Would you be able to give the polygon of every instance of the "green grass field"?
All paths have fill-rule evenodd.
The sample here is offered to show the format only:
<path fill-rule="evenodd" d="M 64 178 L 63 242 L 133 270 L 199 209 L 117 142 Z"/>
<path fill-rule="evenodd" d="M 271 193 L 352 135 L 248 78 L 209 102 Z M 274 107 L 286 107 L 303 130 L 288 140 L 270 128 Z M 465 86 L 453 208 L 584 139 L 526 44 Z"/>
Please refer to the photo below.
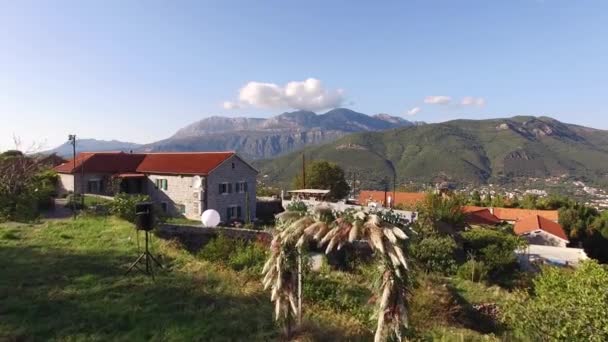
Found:
<path fill-rule="evenodd" d="M 209 262 L 189 253 L 176 243 L 155 238 L 152 246 L 153 254 L 161 256 L 166 269 L 158 272 L 155 280 L 138 273 L 123 274 L 138 254 L 136 235 L 131 224 L 112 217 L 51 220 L 35 225 L 8 223 L 0 224 L 0 341 L 37 341 L 42 340 L 71 341 L 259 341 L 282 340 L 281 330 L 274 322 L 268 293 L 263 292 L 258 274 L 250 272 L 237 272 L 218 263 Z M 364 273 L 326 272 L 305 281 L 304 326 L 296 335 L 298 341 L 372 341 L 375 322 L 369 317 L 374 305 L 370 300 L 372 275 Z M 411 319 L 416 336 L 422 340 L 494 340 L 493 334 L 485 335 L 463 323 L 455 322 L 443 312 L 456 308 L 444 286 L 434 281 L 424 281 L 425 286 L 416 291 L 411 306 Z M 459 295 L 472 304 L 505 296 L 502 291 L 492 291 L 480 284 L 461 282 L 454 284 Z"/>
<path fill-rule="evenodd" d="M 137 245 L 133 228 L 126 222 L 111 218 L 81 218 L 76 220 L 54 221 L 36 225 L 0 225 L 0 340 L 125 341 L 151 340 L 176 341 L 211 341 L 258 340 L 262 341 L 276 339 L 277 331 L 272 319 L 272 310 L 267 295 L 262 292 L 258 280 L 245 278 L 234 272 L 199 260 L 166 241 L 155 240 L 153 252 L 161 254 L 168 270 L 160 271 L 155 280 L 137 273 L 124 275 L 126 268 L 137 255 Z"/>

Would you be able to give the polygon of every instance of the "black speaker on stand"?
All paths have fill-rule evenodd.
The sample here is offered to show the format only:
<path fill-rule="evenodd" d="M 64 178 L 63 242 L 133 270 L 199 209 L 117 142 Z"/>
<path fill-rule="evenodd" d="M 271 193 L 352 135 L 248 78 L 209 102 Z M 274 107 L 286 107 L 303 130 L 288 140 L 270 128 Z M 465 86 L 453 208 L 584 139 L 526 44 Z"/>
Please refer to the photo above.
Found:
<path fill-rule="evenodd" d="M 145 251 L 138 257 L 134 263 L 132 263 L 124 275 L 130 273 L 134 268 L 145 274 L 151 276 L 154 280 L 153 265 L 154 262 L 159 268 L 163 268 L 162 264 L 149 252 L 150 231 L 154 228 L 155 222 L 153 203 L 149 202 L 137 203 L 135 207 L 136 216 L 135 223 L 137 231 L 143 230 L 145 235 Z M 145 269 L 140 267 L 140 263 L 145 264 Z"/>

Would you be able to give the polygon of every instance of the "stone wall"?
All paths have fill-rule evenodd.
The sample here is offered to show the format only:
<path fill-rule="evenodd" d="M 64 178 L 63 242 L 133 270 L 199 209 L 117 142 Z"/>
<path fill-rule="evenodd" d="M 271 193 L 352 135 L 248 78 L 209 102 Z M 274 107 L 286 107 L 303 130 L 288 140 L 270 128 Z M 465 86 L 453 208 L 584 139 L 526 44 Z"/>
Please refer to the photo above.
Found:
<path fill-rule="evenodd" d="M 257 241 L 269 245 L 273 235 L 269 232 L 246 229 L 230 228 L 219 227 L 213 228 L 190 225 L 162 224 L 156 230 L 156 235 L 163 239 L 172 240 L 176 240 L 183 244 L 186 249 L 192 252 L 198 251 L 208 242 L 220 234 L 222 234 L 232 239 L 239 239 L 249 241 Z"/>
<path fill-rule="evenodd" d="M 228 222 L 227 212 L 226 211 L 228 207 L 233 206 L 241 207 L 241 221 L 247 216 L 246 193 L 236 191 L 235 183 L 240 182 L 247 182 L 248 185 L 250 221 L 256 219 L 256 185 L 257 171 L 252 168 L 238 157 L 234 156 L 225 161 L 210 174 L 207 181 L 207 208 L 217 210 L 220 215 L 223 222 Z M 220 194 L 219 187 L 221 183 L 232 183 L 232 193 Z"/>
<path fill-rule="evenodd" d="M 201 208 L 205 208 L 202 200 L 204 197 L 201 192 L 193 187 L 193 176 L 185 175 L 167 175 L 151 174 L 147 176 L 146 187 L 146 193 L 150 195 L 151 199 L 159 204 L 164 202 L 167 203 L 167 214 L 174 216 L 184 215 L 186 218 L 198 220 L 202 212 Z M 167 179 L 167 190 L 157 188 L 155 183 L 157 179 Z M 185 212 L 180 212 L 179 206 L 184 206 Z"/>

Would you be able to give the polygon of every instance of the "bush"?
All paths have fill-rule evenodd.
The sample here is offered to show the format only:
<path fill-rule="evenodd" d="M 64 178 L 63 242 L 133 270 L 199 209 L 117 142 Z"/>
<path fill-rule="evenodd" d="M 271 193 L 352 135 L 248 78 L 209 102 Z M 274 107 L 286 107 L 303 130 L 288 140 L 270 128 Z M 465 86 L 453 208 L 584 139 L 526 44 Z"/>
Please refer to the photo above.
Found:
<path fill-rule="evenodd" d="M 67 202 L 66 206 L 71 209 L 76 210 L 80 210 L 84 208 L 82 199 L 82 195 L 78 194 L 71 194 L 67 196 Z"/>
<path fill-rule="evenodd" d="M 135 204 L 142 202 L 146 202 L 150 200 L 149 196 L 145 195 L 134 195 L 122 193 L 115 196 L 113 201 L 109 205 L 109 211 L 111 214 L 130 222 L 135 222 Z"/>
<path fill-rule="evenodd" d="M 462 234 L 464 250 L 476 260 L 483 262 L 487 268 L 489 275 L 495 279 L 499 278 L 509 273 L 517 266 L 517 258 L 514 252 L 517 248 L 524 246 L 525 242 L 517 236 L 501 231 L 493 229 L 480 228 L 460 233 Z"/>
<path fill-rule="evenodd" d="M 308 302 L 317 304 L 329 309 L 341 312 L 348 312 L 363 322 L 368 320 L 370 316 L 372 308 L 371 306 L 366 305 L 371 295 L 370 290 L 364 286 L 360 284 L 335 280 L 324 276 L 312 273 L 308 273 L 303 281 L 303 285 L 302 289 L 304 299 Z"/>
<path fill-rule="evenodd" d="M 455 252 L 458 246 L 452 237 L 447 236 L 445 237 L 426 237 L 418 242 L 410 244 L 410 254 L 419 267 L 420 267 L 427 272 L 435 272 L 448 275 L 455 271 Z"/>
<path fill-rule="evenodd" d="M 210 241 L 199 251 L 198 256 L 206 260 L 213 262 L 220 262 L 224 263 L 229 259 L 231 254 L 235 251 L 237 244 L 240 244 L 240 240 L 232 240 L 228 238 L 223 234 L 219 234 L 219 235 Z"/>
<path fill-rule="evenodd" d="M 237 271 L 246 270 L 251 273 L 260 274 L 267 257 L 267 251 L 265 247 L 257 243 L 249 243 L 234 250 L 230 255 L 228 261 L 228 266 Z"/>
<path fill-rule="evenodd" d="M 459 266 L 457 274 L 460 279 L 472 281 L 477 282 L 485 281 L 489 272 L 489 268 L 483 261 L 479 261 L 471 259 Z"/>
<path fill-rule="evenodd" d="M 288 203 L 287 210 L 289 211 L 300 212 L 304 213 L 308 211 L 308 208 L 304 202 L 300 201 L 294 201 L 289 204 Z"/>
<path fill-rule="evenodd" d="M 246 270 L 258 274 L 260 273 L 266 260 L 266 248 L 258 243 L 248 243 L 239 239 L 231 239 L 220 233 L 218 236 L 209 242 L 202 248 L 198 254 L 200 258 L 213 262 L 221 263 L 237 271 Z"/>
<path fill-rule="evenodd" d="M 533 280 L 533 295 L 521 292 L 513 299 L 507 302 L 503 311 L 503 320 L 524 340 L 583 341 L 608 341 L 608 274 L 608 270 L 594 261 L 585 261 L 574 271 L 552 267 L 545 268 L 540 276 Z"/>

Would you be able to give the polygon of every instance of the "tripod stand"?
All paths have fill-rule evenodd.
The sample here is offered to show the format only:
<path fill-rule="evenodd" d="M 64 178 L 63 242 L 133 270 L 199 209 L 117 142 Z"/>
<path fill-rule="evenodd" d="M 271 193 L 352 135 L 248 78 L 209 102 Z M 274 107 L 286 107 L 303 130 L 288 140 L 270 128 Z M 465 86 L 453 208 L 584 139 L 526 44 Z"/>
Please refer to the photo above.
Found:
<path fill-rule="evenodd" d="M 149 236 L 150 232 L 148 230 L 144 230 L 145 236 L 145 250 L 128 269 L 125 274 L 126 275 L 130 273 L 134 268 L 147 275 L 150 275 L 154 280 L 153 265 L 153 261 L 159 268 L 163 268 L 162 264 L 150 253 L 149 248 Z M 140 268 L 139 263 L 141 262 L 145 263 L 145 269 Z"/>

